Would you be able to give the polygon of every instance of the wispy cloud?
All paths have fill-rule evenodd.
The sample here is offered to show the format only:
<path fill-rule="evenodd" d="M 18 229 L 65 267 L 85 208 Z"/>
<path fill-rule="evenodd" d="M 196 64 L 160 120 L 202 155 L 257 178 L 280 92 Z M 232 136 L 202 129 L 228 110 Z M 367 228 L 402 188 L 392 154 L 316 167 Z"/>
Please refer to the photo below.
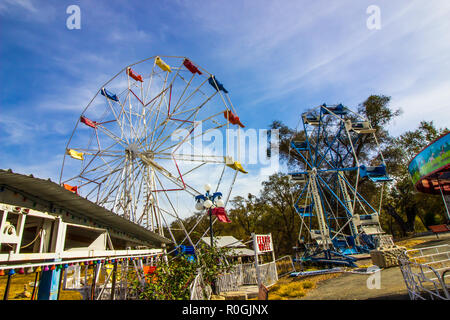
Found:
<path fill-rule="evenodd" d="M 137 2 L 124 4 L 119 1 L 80 1 L 82 29 L 70 31 L 65 26 L 67 1 L 57 3 L 5 0 L 0 5 L 0 13 L 2 17 L 1 76 L 1 129 L 0 145 L 10 153 L 22 154 L 16 165 L 26 170 L 25 151 L 41 149 L 41 158 L 33 163 L 32 169 L 38 171 L 40 161 L 44 172 L 48 172 L 45 158 L 53 159 L 56 149 L 62 154 L 71 131 L 80 113 L 104 82 L 126 65 L 150 56 L 167 54 L 186 55 L 216 75 L 230 91 L 234 104 L 247 127 L 263 127 L 277 118 L 292 126 L 298 121 L 297 117 L 306 107 L 324 103 L 340 102 L 354 107 L 371 94 L 384 94 L 392 96 L 392 107 L 401 107 L 405 111 L 392 129 L 397 135 L 422 119 L 435 120 L 436 124 L 443 126 L 448 116 L 450 57 L 450 22 L 448 18 L 450 3 L 446 0 L 424 1 L 376 1 L 381 8 L 382 30 L 368 30 L 366 26 L 366 8 L 374 1 L 291 1 L 287 2 L 261 1 L 194 2 L 190 1 L 165 1 L 157 5 Z M 254 167 L 248 176 L 240 175 L 233 193 L 257 192 L 266 172 Z M 10 77 L 13 72 L 20 73 L 20 77 Z M 425 106 L 429 112 L 420 112 Z"/>
<path fill-rule="evenodd" d="M 29 12 L 34 13 L 38 12 L 38 9 L 33 5 L 32 1 L 28 0 L 4 0 L 4 2 L 0 4 L 0 11 L 10 11 L 15 9 L 20 8 L 24 9 Z"/>

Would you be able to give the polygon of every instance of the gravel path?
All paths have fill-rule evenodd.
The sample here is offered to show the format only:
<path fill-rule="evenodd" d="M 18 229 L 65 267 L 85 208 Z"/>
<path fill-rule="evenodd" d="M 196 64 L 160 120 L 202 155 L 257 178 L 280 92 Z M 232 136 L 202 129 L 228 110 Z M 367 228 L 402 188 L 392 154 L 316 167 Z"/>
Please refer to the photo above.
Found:
<path fill-rule="evenodd" d="M 319 282 L 316 289 L 310 291 L 302 300 L 357 300 L 378 299 L 401 300 L 409 300 L 408 293 L 399 267 L 393 267 L 381 270 L 381 274 L 379 284 L 379 288 L 375 288 L 369 289 L 367 284 L 368 280 L 372 283 L 372 287 L 375 282 L 369 280 L 370 275 L 358 274 L 352 274 L 346 273 L 338 277 Z M 435 235 L 416 238 L 428 241 L 415 247 L 425 247 L 443 244 L 450 244 L 450 233 L 440 235 L 438 240 Z M 365 265 L 371 264 L 371 259 L 358 261 L 358 264 Z"/>

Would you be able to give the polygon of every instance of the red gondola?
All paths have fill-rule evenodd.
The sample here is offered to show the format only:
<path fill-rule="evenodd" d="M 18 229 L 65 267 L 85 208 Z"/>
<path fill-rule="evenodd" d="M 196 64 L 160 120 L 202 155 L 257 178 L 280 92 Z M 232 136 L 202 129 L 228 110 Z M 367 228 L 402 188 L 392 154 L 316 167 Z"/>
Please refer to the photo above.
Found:
<path fill-rule="evenodd" d="M 183 61 L 183 65 L 190 71 L 194 74 L 197 73 L 200 75 L 203 73 L 188 59 L 186 59 Z"/>
<path fill-rule="evenodd" d="M 137 81 L 143 82 L 143 79 L 141 75 L 137 74 L 129 67 L 127 69 L 127 73 L 129 76 Z"/>
<path fill-rule="evenodd" d="M 88 126 L 93 128 L 97 128 L 98 123 L 95 121 L 93 121 L 83 116 L 81 116 L 80 119 L 80 121 Z"/>
<path fill-rule="evenodd" d="M 232 113 L 232 111 L 228 110 L 227 109 L 224 113 L 224 117 L 231 123 L 234 125 L 238 125 L 243 128 L 246 127 L 240 122 L 240 118 Z"/>

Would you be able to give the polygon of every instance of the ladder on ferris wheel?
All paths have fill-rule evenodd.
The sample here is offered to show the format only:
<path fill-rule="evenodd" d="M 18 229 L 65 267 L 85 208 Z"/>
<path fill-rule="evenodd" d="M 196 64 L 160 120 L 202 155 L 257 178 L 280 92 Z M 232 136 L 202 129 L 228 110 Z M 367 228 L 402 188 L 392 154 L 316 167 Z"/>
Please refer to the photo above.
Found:
<path fill-rule="evenodd" d="M 353 205 L 352 207 L 353 202 L 350 197 L 348 193 L 346 182 L 344 180 L 343 176 L 342 176 L 345 172 L 342 171 L 338 172 L 338 181 L 344 200 L 344 204 L 346 204 L 347 208 L 350 213 L 351 217 L 351 219 L 353 219 L 354 212 L 353 211 Z M 355 225 L 352 220 L 350 223 L 350 227 L 352 234 L 353 237 L 358 241 L 357 237 L 358 231 Z"/>
<path fill-rule="evenodd" d="M 311 193 L 313 197 L 314 203 L 315 203 L 316 213 L 319 225 L 319 229 L 323 243 L 328 250 L 329 245 L 328 241 L 329 237 L 329 231 L 327 226 L 326 223 L 322 206 L 320 195 L 318 191 L 317 184 L 315 177 L 311 177 L 310 181 Z"/>

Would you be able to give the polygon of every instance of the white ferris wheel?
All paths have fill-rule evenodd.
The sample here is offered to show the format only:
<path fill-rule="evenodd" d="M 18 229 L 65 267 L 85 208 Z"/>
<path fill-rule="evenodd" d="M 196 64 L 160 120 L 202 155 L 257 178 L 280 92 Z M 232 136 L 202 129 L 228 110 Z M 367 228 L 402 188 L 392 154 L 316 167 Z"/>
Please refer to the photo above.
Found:
<path fill-rule="evenodd" d="M 200 213 L 195 224 L 188 229 L 181 220 L 194 214 L 194 197 L 203 194 L 205 184 L 211 184 L 213 192 L 221 192 L 220 206 L 226 206 L 238 173 L 245 172 L 237 157 L 233 157 L 239 147 L 239 142 L 230 146 L 230 129 L 239 132 L 239 128 L 243 126 L 224 86 L 209 72 L 185 57 L 167 56 L 154 56 L 125 67 L 102 86 L 82 112 L 68 141 L 61 170 L 60 185 L 113 212 L 151 231 L 172 239 L 176 246 L 183 243 L 193 245 L 191 234 L 205 215 Z M 177 240 L 172 231 L 174 223 L 184 235 L 182 240 Z"/>

